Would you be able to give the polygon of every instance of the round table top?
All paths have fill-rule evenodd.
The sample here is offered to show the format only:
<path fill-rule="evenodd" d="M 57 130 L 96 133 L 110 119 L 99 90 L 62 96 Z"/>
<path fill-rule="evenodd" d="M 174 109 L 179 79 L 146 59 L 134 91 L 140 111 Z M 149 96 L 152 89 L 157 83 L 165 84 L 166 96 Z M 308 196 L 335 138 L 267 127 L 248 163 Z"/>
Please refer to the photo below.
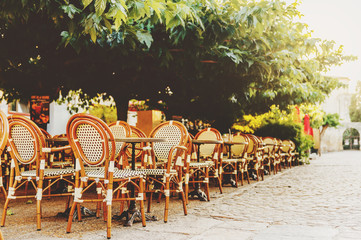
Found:
<path fill-rule="evenodd" d="M 118 142 L 134 143 L 147 142 L 166 142 L 167 140 L 168 139 L 160 138 L 136 138 L 130 137 L 128 138 L 115 138 L 115 141 Z"/>
<path fill-rule="evenodd" d="M 208 139 L 194 139 L 193 138 L 192 143 L 197 144 L 221 144 L 224 142 L 220 140 Z"/>
<path fill-rule="evenodd" d="M 248 143 L 244 142 L 237 142 L 229 141 L 225 141 L 224 144 L 229 145 L 245 145 Z"/>

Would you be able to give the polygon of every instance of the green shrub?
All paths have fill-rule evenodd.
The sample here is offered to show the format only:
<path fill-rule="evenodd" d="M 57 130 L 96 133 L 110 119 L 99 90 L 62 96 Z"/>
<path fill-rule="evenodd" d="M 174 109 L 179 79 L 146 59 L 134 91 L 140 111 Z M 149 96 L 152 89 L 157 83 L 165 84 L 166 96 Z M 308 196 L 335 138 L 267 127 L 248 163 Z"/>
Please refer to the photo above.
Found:
<path fill-rule="evenodd" d="M 117 111 L 115 107 L 113 107 L 102 105 L 95 105 L 89 108 L 89 114 L 90 114 L 99 118 L 106 122 L 108 124 L 117 121 Z"/>

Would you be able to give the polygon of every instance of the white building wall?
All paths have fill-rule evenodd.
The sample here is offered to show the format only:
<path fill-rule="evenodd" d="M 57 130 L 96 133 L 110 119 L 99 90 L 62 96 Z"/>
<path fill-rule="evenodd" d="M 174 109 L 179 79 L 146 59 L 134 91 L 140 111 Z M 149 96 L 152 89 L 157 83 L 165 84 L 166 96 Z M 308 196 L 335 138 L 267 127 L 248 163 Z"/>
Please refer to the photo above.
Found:
<path fill-rule="evenodd" d="M 52 102 L 51 104 L 50 102 L 49 117 L 49 123 L 47 126 L 47 130 L 52 136 L 66 133 L 66 126 L 69 119 L 71 115 L 70 114 L 67 109 L 67 105 L 65 104 L 60 105 L 54 102 Z"/>
<path fill-rule="evenodd" d="M 321 152 L 325 153 L 326 152 L 339 151 L 343 150 L 342 140 L 344 131 L 353 124 L 350 120 L 349 111 L 349 105 L 350 107 L 352 93 L 349 85 L 351 79 L 339 77 L 339 81 L 347 85 L 347 86 L 342 88 L 336 89 L 330 94 L 323 104 L 321 104 L 323 110 L 327 113 L 338 113 L 340 117 L 340 121 L 341 125 L 337 128 L 328 128 L 322 137 L 321 142 Z"/>

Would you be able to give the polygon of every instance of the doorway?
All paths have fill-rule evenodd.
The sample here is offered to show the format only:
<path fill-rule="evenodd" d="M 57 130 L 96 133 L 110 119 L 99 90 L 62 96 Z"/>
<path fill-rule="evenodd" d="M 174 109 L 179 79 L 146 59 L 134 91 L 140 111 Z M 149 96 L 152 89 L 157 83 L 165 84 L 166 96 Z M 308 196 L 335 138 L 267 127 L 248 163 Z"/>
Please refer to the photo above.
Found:
<path fill-rule="evenodd" d="M 343 134 L 343 149 L 346 150 L 360 150 L 360 136 L 359 131 L 354 128 L 349 128 L 345 130 Z"/>

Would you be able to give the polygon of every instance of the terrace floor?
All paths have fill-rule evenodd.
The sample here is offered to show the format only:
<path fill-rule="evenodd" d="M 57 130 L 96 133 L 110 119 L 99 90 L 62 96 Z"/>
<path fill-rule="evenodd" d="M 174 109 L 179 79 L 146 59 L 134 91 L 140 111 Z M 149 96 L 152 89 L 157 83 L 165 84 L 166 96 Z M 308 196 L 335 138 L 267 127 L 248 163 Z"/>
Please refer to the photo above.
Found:
<path fill-rule="evenodd" d="M 140 223 L 136 223 L 131 227 L 125 227 L 118 221 L 113 221 L 112 228 L 112 239 L 130 239 L 145 240 L 164 239 L 181 240 L 190 239 L 194 240 L 203 239 L 261 239 L 273 240 L 286 239 L 298 239 L 302 240 L 315 239 L 361 239 L 361 151 L 344 151 L 323 154 L 323 156 L 311 161 L 311 165 L 304 165 L 283 170 L 278 174 L 265 176 L 265 180 L 260 182 L 252 181 L 250 185 L 246 184 L 237 188 L 224 185 L 224 193 L 220 194 L 217 187 L 211 187 L 211 202 L 201 202 L 197 200 L 190 200 L 188 207 L 188 216 L 183 215 L 181 202 L 175 198 L 171 200 L 170 210 L 168 223 L 164 223 L 162 219 L 164 204 L 154 201 L 152 214 L 158 217 L 160 221 L 148 222 L 146 227 L 142 227 Z M 26 200 L 17 200 L 10 204 L 10 208 L 14 215 L 8 216 L 6 226 L 1 229 L 6 240 L 15 239 L 84 239 L 91 240 L 106 239 L 106 225 L 102 220 L 92 217 L 86 218 L 81 222 L 74 221 L 71 234 L 66 234 L 66 219 L 56 217 L 57 212 L 61 212 L 65 204 L 64 199 L 43 200 L 43 214 L 42 231 L 36 231 L 35 210 L 35 201 L 31 204 L 26 204 Z M 5 200 L 0 199 L 0 208 Z M 117 204 L 114 209 L 118 208 Z"/>

